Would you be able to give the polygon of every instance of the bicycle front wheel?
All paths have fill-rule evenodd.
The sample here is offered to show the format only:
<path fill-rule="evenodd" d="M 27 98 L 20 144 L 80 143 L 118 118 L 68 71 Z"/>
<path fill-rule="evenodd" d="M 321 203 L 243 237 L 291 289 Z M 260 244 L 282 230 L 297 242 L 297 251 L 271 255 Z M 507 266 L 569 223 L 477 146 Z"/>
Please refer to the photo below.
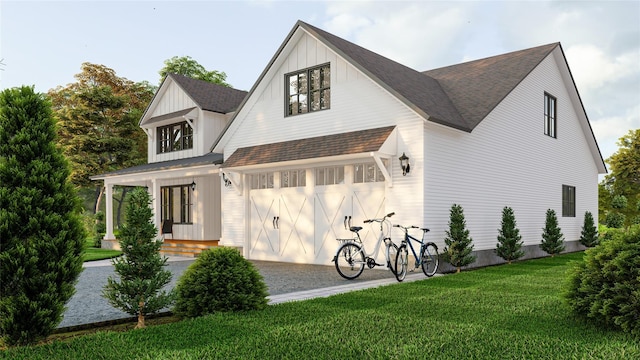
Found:
<path fill-rule="evenodd" d="M 399 248 L 397 252 L 395 261 L 395 265 L 396 273 L 395 271 L 396 278 L 400 283 L 405 279 L 407 271 L 408 263 L 408 250 L 406 244 L 402 244 Z"/>
<path fill-rule="evenodd" d="M 438 251 L 437 247 L 433 242 L 429 242 L 422 248 L 422 252 L 421 256 L 422 260 L 422 269 L 424 273 L 427 277 L 433 276 L 436 272 L 439 264 Z"/>
<path fill-rule="evenodd" d="M 344 243 L 339 249 L 334 259 L 336 270 L 343 278 L 351 280 L 360 276 L 364 269 L 365 263 L 365 257 L 360 245 L 353 243 Z"/>

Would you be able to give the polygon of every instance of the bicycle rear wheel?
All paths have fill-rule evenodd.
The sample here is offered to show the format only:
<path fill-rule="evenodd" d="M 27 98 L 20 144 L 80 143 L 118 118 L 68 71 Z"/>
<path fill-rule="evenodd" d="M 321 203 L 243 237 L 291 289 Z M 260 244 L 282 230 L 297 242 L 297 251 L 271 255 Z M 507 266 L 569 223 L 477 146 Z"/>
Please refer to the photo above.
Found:
<path fill-rule="evenodd" d="M 395 261 L 398 250 L 398 246 L 395 243 L 391 242 L 391 244 L 386 247 L 387 252 L 386 256 L 387 262 L 387 266 L 395 276 L 396 273 L 395 268 L 396 270 Z"/>
<path fill-rule="evenodd" d="M 351 242 L 341 245 L 334 259 L 336 270 L 343 278 L 351 280 L 360 276 L 364 269 L 365 263 L 365 257 L 360 245 Z"/>
<path fill-rule="evenodd" d="M 407 271 L 408 263 L 408 250 L 406 244 L 402 244 L 399 248 L 396 255 L 395 264 L 396 273 L 395 271 L 396 278 L 400 283 L 405 279 Z"/>
<path fill-rule="evenodd" d="M 439 263 L 438 253 L 437 246 L 433 243 L 429 241 L 422 249 L 422 255 L 421 253 L 422 261 L 422 269 L 424 273 L 427 277 L 431 277 L 436 273 Z"/>

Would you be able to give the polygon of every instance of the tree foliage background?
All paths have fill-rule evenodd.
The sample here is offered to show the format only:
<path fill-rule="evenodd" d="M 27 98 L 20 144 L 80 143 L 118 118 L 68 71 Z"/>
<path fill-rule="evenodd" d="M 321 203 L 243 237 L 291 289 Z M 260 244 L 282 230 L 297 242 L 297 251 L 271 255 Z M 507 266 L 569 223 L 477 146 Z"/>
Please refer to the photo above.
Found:
<path fill-rule="evenodd" d="M 101 182 L 92 182 L 89 177 L 128 167 L 147 163 L 147 137 L 144 131 L 138 126 L 139 120 L 152 98 L 155 90 L 147 83 L 136 83 L 116 75 L 115 71 L 103 65 L 83 63 L 81 67 L 82 71 L 74 76 L 78 81 L 49 91 L 58 124 L 59 143 L 72 166 L 71 181 L 78 187 L 94 187 L 93 206 L 94 212 L 98 211 L 99 201 L 102 195 L 103 187 Z M 120 205 L 126 194 L 126 190 L 121 190 L 119 199 Z"/>
<path fill-rule="evenodd" d="M 200 64 L 189 56 L 183 56 L 181 57 L 175 56 L 164 61 L 165 66 L 159 71 L 160 77 L 160 83 L 162 83 L 168 74 L 171 73 L 182 75 L 195 79 L 201 80 L 224 86 L 231 87 L 226 81 L 227 76 L 225 72 L 214 70 L 208 71 Z"/>
<path fill-rule="evenodd" d="M 82 269 L 82 254 L 85 235 L 79 216 L 80 206 L 74 187 L 68 180 L 70 173 L 67 161 L 55 144 L 56 134 L 50 103 L 45 96 L 34 92 L 33 87 L 6 89 L 0 95 L 0 333 L 9 344 L 29 344 L 51 333 L 61 321 L 66 304 L 75 291 L 75 284 Z"/>
<path fill-rule="evenodd" d="M 607 223 L 609 218 L 611 224 L 621 222 L 624 227 L 629 227 L 635 224 L 640 224 L 640 129 L 631 130 L 624 136 L 619 139 L 618 144 L 619 148 L 617 152 L 610 156 L 606 161 L 609 166 L 609 173 L 599 185 L 599 218 L 601 223 Z M 627 201 L 623 208 L 618 208 L 614 200 L 617 196 L 619 200 L 622 195 Z"/>

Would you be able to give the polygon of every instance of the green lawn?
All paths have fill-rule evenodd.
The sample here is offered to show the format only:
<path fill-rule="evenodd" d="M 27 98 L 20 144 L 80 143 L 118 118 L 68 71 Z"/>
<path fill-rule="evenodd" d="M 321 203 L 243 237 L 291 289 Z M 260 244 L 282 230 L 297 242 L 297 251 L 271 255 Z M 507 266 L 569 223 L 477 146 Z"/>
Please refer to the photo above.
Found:
<path fill-rule="evenodd" d="M 581 260 L 583 253 L 578 253 L 462 272 L 411 283 L 397 284 L 319 299 L 269 306 L 266 310 L 240 313 L 223 313 L 201 318 L 125 332 L 105 332 L 41 346 L 11 349 L 0 353 L 0 358 L 27 359 L 260 359 L 607 359 L 640 359 L 640 342 L 621 332 L 607 330 L 574 318 L 560 295 L 570 260 Z"/>
<path fill-rule="evenodd" d="M 83 254 L 83 258 L 84 262 L 91 261 L 110 259 L 121 255 L 122 251 L 114 250 L 97 248 L 93 247 L 93 240 L 88 238 L 85 242 L 85 250 Z"/>

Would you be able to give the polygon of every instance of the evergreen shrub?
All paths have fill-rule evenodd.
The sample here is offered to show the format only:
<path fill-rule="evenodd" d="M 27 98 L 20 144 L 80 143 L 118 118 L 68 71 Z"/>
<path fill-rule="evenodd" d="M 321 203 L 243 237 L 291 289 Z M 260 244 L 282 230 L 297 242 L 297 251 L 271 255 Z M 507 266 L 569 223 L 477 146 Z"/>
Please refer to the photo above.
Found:
<path fill-rule="evenodd" d="M 545 227 L 543 228 L 542 239 L 540 246 L 542 250 L 543 250 L 552 256 L 552 257 L 560 253 L 565 249 L 564 240 L 564 236 L 558 224 L 557 215 L 553 209 L 547 209 L 546 216 Z"/>
<path fill-rule="evenodd" d="M 567 288 L 565 298 L 574 312 L 582 316 L 608 326 L 621 329 L 634 335 L 640 339 L 640 229 L 635 229 L 628 233 L 616 232 L 610 240 L 603 241 L 600 245 L 585 251 L 584 261 L 575 265 L 569 270 Z"/>
<path fill-rule="evenodd" d="M 583 226 L 580 239 L 580 243 L 587 247 L 593 247 L 597 245 L 599 241 L 598 240 L 598 231 L 595 225 L 593 216 L 590 211 L 586 211 L 585 213 Z"/>
<path fill-rule="evenodd" d="M 446 246 L 443 251 L 443 259 L 456 268 L 456 272 L 460 272 L 462 267 L 470 264 L 474 262 L 476 258 L 472 253 L 474 247 L 472 238 L 469 235 L 469 231 L 466 227 L 466 222 L 462 206 L 457 204 L 453 204 L 450 210 L 449 228 L 446 232 L 446 237 L 444 241 Z"/>
<path fill-rule="evenodd" d="M 267 304 L 267 288 L 261 275 L 249 260 L 244 258 L 236 249 L 224 247 L 219 247 L 203 251 L 194 263 L 190 265 L 178 281 L 176 288 L 177 298 L 173 312 L 180 317 L 196 317 L 218 312 L 233 311 L 256 310 L 265 308 Z"/>
<path fill-rule="evenodd" d="M 517 227 L 515 216 L 513 209 L 509 207 L 504 207 L 502 213 L 501 227 L 497 238 L 498 242 L 495 250 L 496 254 L 505 260 L 510 264 L 514 260 L 516 260 L 524 256 L 524 252 L 522 249 L 523 243 L 522 238 Z"/>

